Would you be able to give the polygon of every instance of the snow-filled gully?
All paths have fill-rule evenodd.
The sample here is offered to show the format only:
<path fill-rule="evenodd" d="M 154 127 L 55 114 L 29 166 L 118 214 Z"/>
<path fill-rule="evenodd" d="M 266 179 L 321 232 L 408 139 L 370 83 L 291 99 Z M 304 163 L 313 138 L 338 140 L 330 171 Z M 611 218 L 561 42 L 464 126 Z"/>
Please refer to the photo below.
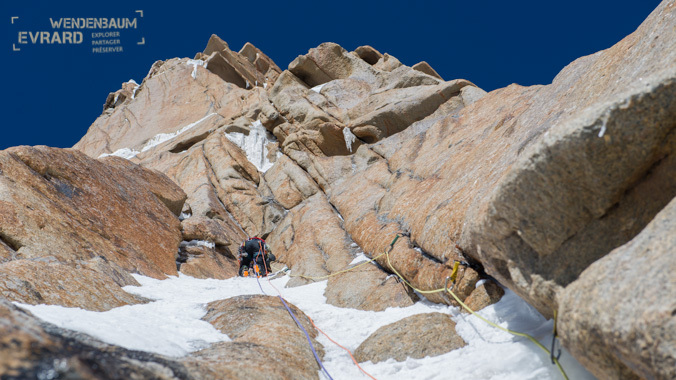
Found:
<path fill-rule="evenodd" d="M 277 294 L 272 285 L 282 290 L 284 298 L 310 316 L 321 329 L 352 352 L 371 334 L 381 327 L 415 314 L 437 312 L 448 314 L 456 323 L 456 332 L 467 342 L 466 346 L 443 355 L 399 362 L 392 359 L 375 364 L 369 362 L 362 364 L 363 368 L 378 379 L 524 379 L 558 379 L 562 377 L 547 355 L 526 339 L 515 337 L 489 326 L 474 316 L 460 313 L 457 307 L 436 304 L 423 300 L 407 308 L 392 308 L 379 312 L 342 308 L 327 304 L 324 296 L 327 280 L 291 288 L 283 288 L 290 277 L 285 276 L 274 280 L 259 282 L 267 294 Z M 39 317 L 60 327 L 83 332 L 109 343 L 132 349 L 180 357 L 229 338 L 201 319 L 206 313 L 206 304 L 213 301 L 248 294 L 262 294 L 255 278 L 233 278 L 225 280 L 197 279 L 183 275 L 162 280 L 134 275 L 141 287 L 127 286 L 124 291 L 154 300 L 150 303 L 124 306 L 104 312 L 97 312 L 51 305 L 18 305 Z M 530 334 L 547 346 L 551 341 L 552 321 L 547 321 L 534 309 L 507 288 L 506 295 L 497 303 L 479 311 L 482 316 L 501 326 Z M 351 379 L 366 378 L 352 362 L 346 353 L 320 334 L 317 339 L 325 348 L 323 364 L 335 379 Z M 564 351 L 560 361 L 571 379 L 594 379 L 585 369 Z M 321 372 L 319 378 L 326 378 Z"/>

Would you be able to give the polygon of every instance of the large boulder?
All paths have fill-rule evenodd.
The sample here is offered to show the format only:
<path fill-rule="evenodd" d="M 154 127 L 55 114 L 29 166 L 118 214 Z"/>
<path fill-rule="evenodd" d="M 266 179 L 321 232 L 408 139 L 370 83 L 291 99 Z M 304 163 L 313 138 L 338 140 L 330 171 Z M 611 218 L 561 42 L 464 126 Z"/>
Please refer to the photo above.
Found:
<path fill-rule="evenodd" d="M 563 343 L 574 356 L 598 378 L 639 379 L 671 379 L 676 378 L 676 261 L 676 198 L 650 222 L 642 232 L 629 242 L 613 251 L 587 268 L 578 279 L 566 287 L 560 297 L 558 329 Z"/>
<path fill-rule="evenodd" d="M 56 261 L 30 260 L 15 260 L 0 264 L 0 295 L 15 302 L 30 304 L 47 304 L 74 307 L 97 311 L 104 311 L 121 306 L 146 302 L 143 298 L 133 295 L 122 290 L 122 286 L 133 285 L 139 285 L 134 278 L 120 268 L 112 274 L 115 264 L 107 263 L 102 258 L 94 258 L 98 263 L 83 262 L 75 265 L 63 264 Z"/>
<path fill-rule="evenodd" d="M 128 273 L 137 273 L 157 278 L 176 274 L 176 256 L 181 239 L 178 218 L 174 213 L 179 213 L 186 195 L 165 176 L 117 157 L 95 160 L 77 151 L 43 147 L 17 147 L 0 152 L 0 239 L 3 243 L 0 252 L 0 294 L 13 301 L 34 304 L 54 304 L 100 311 L 145 301 L 122 290 L 123 286 L 139 284 Z"/>
<path fill-rule="evenodd" d="M 418 296 L 408 287 L 397 278 L 372 263 L 353 268 L 363 262 L 359 261 L 347 267 L 348 271 L 329 278 L 325 292 L 327 303 L 337 306 L 364 310 L 383 311 L 391 307 L 409 307 L 419 300 Z"/>
<path fill-rule="evenodd" d="M 129 350 L 106 344 L 84 334 L 62 329 L 50 324 L 42 322 L 27 312 L 19 309 L 6 300 L 0 297 L 0 376 L 4 379 L 80 379 L 88 380 L 101 379 L 149 379 L 168 380 L 181 379 L 186 380 L 195 378 L 185 367 L 174 360 L 159 355 Z"/>
<path fill-rule="evenodd" d="M 410 357 L 418 359 L 430 356 L 438 356 L 463 347 L 467 344 L 455 331 L 455 324 L 448 315 L 440 313 L 427 313 L 414 315 L 380 328 L 368 337 L 354 352 L 355 359 L 360 362 L 370 361 L 375 363 L 387 360 L 391 358 L 399 361 L 403 361 Z"/>
<path fill-rule="evenodd" d="M 478 282 L 475 290 L 463 301 L 468 307 L 468 308 L 475 312 L 498 302 L 505 293 L 504 289 L 493 281 L 487 280 L 480 284 Z M 470 313 L 467 309 L 463 308 L 460 310 L 464 313 Z"/>
<path fill-rule="evenodd" d="M 58 262 L 74 264 L 100 256 L 127 271 L 157 278 L 176 274 L 175 260 L 181 238 L 179 220 L 165 204 L 178 206 L 186 195 L 160 173 L 137 167 L 130 171 L 127 163 L 114 162 L 120 158 L 98 161 L 74 150 L 43 147 L 16 147 L 0 152 L 0 235 L 6 246 L 12 250 L 11 258 L 30 260 L 53 257 Z"/>
<path fill-rule="evenodd" d="M 193 240 L 182 242 L 179 252 L 179 257 L 177 261 L 178 270 L 183 274 L 196 278 L 204 279 L 208 278 L 221 279 L 226 279 L 234 277 L 238 275 L 238 261 L 232 253 L 227 248 L 215 246 L 214 244 L 206 241 Z"/>
<path fill-rule="evenodd" d="M 230 342 L 217 343 L 206 349 L 193 353 L 188 357 L 181 360 L 195 375 L 204 378 L 253 379 L 317 379 L 317 373 L 320 369 L 315 359 L 305 335 L 296 324 L 278 297 L 258 295 L 254 296 L 240 296 L 210 303 L 206 314 L 203 319 L 231 338 Z M 317 332 L 303 312 L 293 305 L 288 305 L 310 336 L 319 356 L 323 358 L 323 347 L 315 340 Z"/>
<path fill-rule="evenodd" d="M 231 247 L 233 243 L 232 239 L 240 232 L 233 229 L 232 226 L 222 220 L 209 218 L 202 216 L 195 216 L 184 219 L 181 223 L 182 236 L 184 241 L 199 240 L 210 242 L 217 246 Z"/>
<path fill-rule="evenodd" d="M 181 221 L 181 227 L 183 238 L 179 248 L 178 268 L 181 273 L 197 278 L 206 278 L 225 279 L 237 276 L 238 270 L 237 251 L 240 243 L 245 237 L 240 227 L 229 217 L 226 221 L 216 218 L 209 218 L 205 216 L 191 216 Z"/>

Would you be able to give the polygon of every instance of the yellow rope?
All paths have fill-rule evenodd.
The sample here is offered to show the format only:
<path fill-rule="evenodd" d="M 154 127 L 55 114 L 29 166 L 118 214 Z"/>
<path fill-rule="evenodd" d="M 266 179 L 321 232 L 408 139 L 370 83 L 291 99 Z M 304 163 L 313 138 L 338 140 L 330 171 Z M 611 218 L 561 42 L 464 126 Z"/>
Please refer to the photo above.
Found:
<path fill-rule="evenodd" d="M 376 260 L 380 257 L 386 254 L 388 252 L 384 252 L 379 255 L 365 262 L 359 264 L 353 267 L 348 268 L 340 271 L 329 274 L 330 275 L 315 277 L 311 276 L 299 275 L 293 275 L 289 274 L 290 277 L 298 277 L 316 281 L 321 280 L 327 279 L 334 276 L 350 271 L 362 266 L 370 263 Z"/>
<path fill-rule="evenodd" d="M 414 290 L 422 294 L 428 294 L 446 291 L 465 309 L 475 316 L 491 326 L 500 330 L 516 336 L 524 337 L 530 340 L 549 355 L 555 363 L 563 376 L 565 380 L 569 380 L 563 368 L 557 358 L 551 354 L 551 352 L 532 336 L 528 334 L 514 331 L 498 325 L 476 313 L 463 302 L 460 299 L 456 294 L 446 287 L 438 289 L 424 291 L 416 288 L 409 282 L 392 266 L 389 256 L 389 252 L 385 252 L 388 264 L 391 270 L 405 283 Z M 454 270 L 453 275 L 457 272 Z"/>
<path fill-rule="evenodd" d="M 550 351 L 545 347 L 542 344 L 529 334 L 517 332 L 503 327 L 496 324 L 483 317 L 472 310 L 464 303 L 449 289 L 447 290 L 461 306 L 467 310 L 473 315 L 477 317 L 485 322 L 490 325 L 498 329 L 516 336 L 519 336 L 527 338 L 548 354 L 552 359 L 565 379 L 568 380 L 568 378 L 564 370 L 559 361 L 556 357 L 552 356 Z"/>
<path fill-rule="evenodd" d="M 373 262 L 384 255 L 388 254 L 392 250 L 394 245 L 400 236 L 398 233 L 388 247 L 390 248 L 379 255 L 365 262 L 359 264 L 353 267 L 347 268 L 343 270 L 329 274 L 330 275 L 315 277 L 311 276 L 297 275 L 293 275 L 289 274 L 290 277 L 298 277 L 307 279 L 312 280 L 323 280 L 346 272 L 351 271 L 357 268 L 362 266 Z"/>
<path fill-rule="evenodd" d="M 385 255 L 387 260 L 388 265 L 393 272 L 399 277 L 401 281 L 417 292 L 423 294 L 429 294 L 442 292 L 446 291 L 465 309 L 472 314 L 489 325 L 500 330 L 513 335 L 523 337 L 528 339 L 541 349 L 547 353 L 555 363 L 565 380 L 569 379 L 557 357 L 555 356 L 535 338 L 528 334 L 511 330 L 498 325 L 478 314 L 461 301 L 459 297 L 447 287 L 431 290 L 422 290 L 415 287 L 400 274 L 391 264 L 389 254 L 400 235 L 398 233 L 387 250 L 375 257 L 365 262 L 350 268 L 345 269 L 325 276 L 318 277 L 298 275 L 293 275 L 289 274 L 290 277 L 299 277 L 312 280 L 322 280 L 343 273 L 353 270 L 361 266 L 372 262 Z M 455 261 L 453 270 L 449 279 L 455 280 L 459 263 Z"/>

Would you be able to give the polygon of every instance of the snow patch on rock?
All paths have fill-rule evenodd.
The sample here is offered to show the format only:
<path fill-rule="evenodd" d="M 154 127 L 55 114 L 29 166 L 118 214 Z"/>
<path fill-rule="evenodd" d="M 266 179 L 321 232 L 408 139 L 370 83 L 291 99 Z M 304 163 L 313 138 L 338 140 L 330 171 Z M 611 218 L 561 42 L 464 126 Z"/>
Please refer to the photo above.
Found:
<path fill-rule="evenodd" d="M 183 241 L 180 243 L 180 247 L 196 247 L 201 246 L 206 247 L 211 249 L 215 248 L 215 243 L 207 241 L 201 240 L 193 240 L 189 241 Z"/>
<path fill-rule="evenodd" d="M 312 91 L 319 93 L 321 92 L 321 89 L 328 83 L 324 83 L 311 88 Z"/>
<path fill-rule="evenodd" d="M 126 82 L 134 85 L 134 90 L 133 88 L 131 99 L 135 99 L 136 92 L 137 92 L 140 86 L 134 79 L 130 79 L 130 80 Z"/>
<path fill-rule="evenodd" d="M 250 126 L 250 130 L 248 135 L 243 133 L 235 132 L 224 133 L 227 138 L 244 151 L 249 161 L 256 166 L 259 171 L 265 172 L 274 165 L 268 158 L 269 151 L 267 145 L 272 142 L 277 142 L 276 138 L 269 132 L 265 128 L 259 120 L 255 120 Z M 279 157 L 279 153 L 276 155 Z"/>
<path fill-rule="evenodd" d="M 115 156 L 127 159 L 130 159 L 136 156 L 136 155 L 141 152 L 127 148 L 121 148 L 112 153 L 106 153 L 102 154 L 97 158 L 101 158 L 109 156 Z"/>
<path fill-rule="evenodd" d="M 212 113 L 197 121 L 187 125 L 172 133 L 161 133 L 156 135 L 147 141 L 141 149 L 141 151 L 134 150 L 129 148 L 122 148 L 110 154 L 106 153 L 100 155 L 98 158 L 102 158 L 108 156 L 118 156 L 126 159 L 130 159 L 142 152 L 144 152 L 150 149 L 183 133 L 199 124 L 217 113 Z"/>
<path fill-rule="evenodd" d="M 197 67 L 200 66 L 206 68 L 208 63 L 202 60 L 196 60 L 190 59 L 187 61 L 187 65 L 192 66 L 193 66 L 193 70 L 191 74 L 194 80 L 195 78 L 196 80 Z"/>
<path fill-rule="evenodd" d="M 344 127 L 342 132 L 343 132 L 345 142 L 346 146 L 350 153 L 351 151 L 352 153 L 352 145 L 356 140 L 357 138 L 351 131 L 348 127 Z"/>
<path fill-rule="evenodd" d="M 218 115 L 216 113 L 212 113 L 199 120 L 187 125 L 172 133 L 161 133 L 156 135 L 152 138 L 146 142 L 141 151 L 144 152 L 183 133 L 199 124 L 214 115 Z"/>

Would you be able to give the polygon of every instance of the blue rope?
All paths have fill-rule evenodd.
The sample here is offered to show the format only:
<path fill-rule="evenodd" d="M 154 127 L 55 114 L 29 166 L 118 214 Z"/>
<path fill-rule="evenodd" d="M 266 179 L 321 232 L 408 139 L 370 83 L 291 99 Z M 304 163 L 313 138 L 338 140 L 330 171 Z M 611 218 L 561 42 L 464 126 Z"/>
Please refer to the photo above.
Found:
<path fill-rule="evenodd" d="M 328 372 L 324 366 L 315 349 L 310 337 L 308 333 L 294 314 L 285 301 L 281 295 L 278 295 L 279 298 L 295 322 L 304 333 L 308 342 L 309 343 L 314 356 L 316 360 L 324 372 L 330 380 L 334 380 L 333 379 Z M 262 293 L 267 296 L 261 285 L 260 281 L 258 277 L 256 277 L 257 281 Z"/>
<path fill-rule="evenodd" d="M 284 300 L 281 296 L 278 296 L 296 323 L 304 333 L 309 343 L 316 360 L 319 364 L 329 379 L 334 380 L 333 379 L 328 372 L 324 366 L 315 349 L 311 341 L 311 339 L 307 331 L 293 313 Z"/>
<path fill-rule="evenodd" d="M 259 279 L 257 275 L 256 276 L 256 277 L 259 287 L 260 288 L 262 293 L 267 296 L 269 295 L 264 291 L 262 287 Z"/>

